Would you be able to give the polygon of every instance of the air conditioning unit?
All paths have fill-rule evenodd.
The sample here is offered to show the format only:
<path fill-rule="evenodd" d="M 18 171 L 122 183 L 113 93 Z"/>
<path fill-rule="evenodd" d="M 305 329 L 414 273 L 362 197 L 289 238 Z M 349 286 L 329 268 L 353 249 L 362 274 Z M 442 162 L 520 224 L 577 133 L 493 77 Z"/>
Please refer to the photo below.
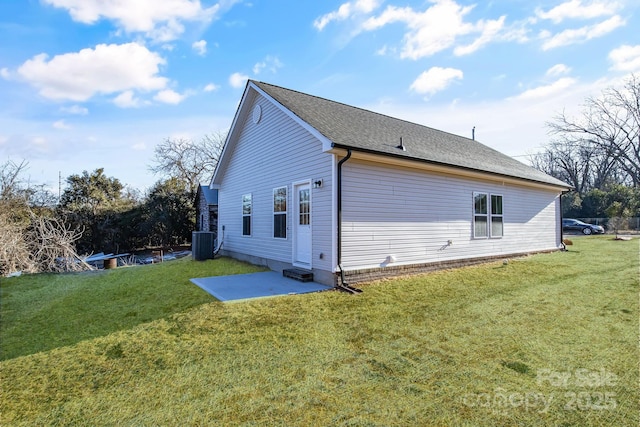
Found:
<path fill-rule="evenodd" d="M 199 231 L 194 231 L 192 234 L 192 260 L 202 260 L 213 259 L 214 255 L 215 241 L 215 232 Z"/>

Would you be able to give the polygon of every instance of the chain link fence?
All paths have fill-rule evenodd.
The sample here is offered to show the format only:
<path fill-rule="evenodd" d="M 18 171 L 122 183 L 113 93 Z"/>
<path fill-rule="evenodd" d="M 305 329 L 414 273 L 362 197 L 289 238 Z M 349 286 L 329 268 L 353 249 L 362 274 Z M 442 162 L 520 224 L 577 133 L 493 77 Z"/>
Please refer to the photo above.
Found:
<path fill-rule="evenodd" d="M 602 226 L 607 233 L 632 234 L 640 234 L 640 217 L 633 217 L 631 218 L 575 218 L 581 221 L 588 223 Z"/>

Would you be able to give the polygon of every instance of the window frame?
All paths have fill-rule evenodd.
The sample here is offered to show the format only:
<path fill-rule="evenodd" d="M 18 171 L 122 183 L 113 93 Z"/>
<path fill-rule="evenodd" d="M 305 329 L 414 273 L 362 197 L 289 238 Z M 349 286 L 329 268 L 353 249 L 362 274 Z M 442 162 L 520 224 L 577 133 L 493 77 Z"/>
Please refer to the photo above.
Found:
<path fill-rule="evenodd" d="M 241 232 L 242 237 L 252 237 L 252 228 L 253 200 L 252 193 L 242 194 L 241 213 L 242 211 Z M 245 218 L 248 218 L 248 234 L 246 233 L 245 222 Z M 248 212 L 245 212 L 246 202 L 248 198 L 248 208 L 249 206 Z"/>
<path fill-rule="evenodd" d="M 273 233 L 272 235 L 274 239 L 281 239 L 285 240 L 288 238 L 287 227 L 288 203 L 288 186 L 281 186 L 273 189 L 273 213 Z M 276 198 L 277 192 L 284 189 L 284 210 L 277 210 L 283 206 L 277 204 Z M 277 225 L 276 217 L 281 217 L 284 216 L 284 223 L 280 230 L 284 235 L 276 235 L 276 229 L 277 231 L 276 223 Z M 282 224 L 282 219 L 279 218 L 280 223 Z"/>
<path fill-rule="evenodd" d="M 479 191 L 473 191 L 472 216 L 472 231 L 473 239 L 498 239 L 504 237 L 504 195 L 500 193 L 494 193 Z M 476 198 L 479 196 L 484 196 L 485 200 L 485 212 L 476 212 Z M 477 232 L 477 220 L 480 218 L 484 219 L 484 235 L 479 235 Z M 499 209 L 494 209 L 494 198 L 499 198 L 500 202 L 500 213 L 493 212 Z M 501 234 L 494 233 L 494 223 L 496 223 L 501 222 Z"/>
<path fill-rule="evenodd" d="M 473 239 L 485 239 L 489 238 L 489 193 L 483 192 L 473 192 L 472 215 L 472 223 Z M 485 200 L 485 213 L 477 212 L 477 207 L 476 198 L 479 196 L 484 196 Z M 477 220 L 479 217 L 483 217 L 485 221 L 484 226 L 485 235 L 478 235 L 476 231 L 477 231 Z"/>
<path fill-rule="evenodd" d="M 296 220 L 298 225 L 311 226 L 311 187 L 308 188 L 301 191 L 306 191 L 306 199 L 301 199 L 300 196 L 301 189 L 296 196 L 297 201 L 297 205 L 295 207 L 297 215 L 296 216 Z M 302 205 L 306 206 L 304 210 L 300 209 Z"/>
<path fill-rule="evenodd" d="M 494 194 L 492 192 L 489 196 L 490 205 L 489 203 L 489 237 L 495 239 L 504 237 L 504 198 L 502 194 Z M 501 227 L 501 231 L 500 235 L 495 235 L 493 232 L 493 228 L 494 218 L 500 218 Z M 500 214 L 494 213 L 493 204 L 493 197 L 500 197 Z"/>

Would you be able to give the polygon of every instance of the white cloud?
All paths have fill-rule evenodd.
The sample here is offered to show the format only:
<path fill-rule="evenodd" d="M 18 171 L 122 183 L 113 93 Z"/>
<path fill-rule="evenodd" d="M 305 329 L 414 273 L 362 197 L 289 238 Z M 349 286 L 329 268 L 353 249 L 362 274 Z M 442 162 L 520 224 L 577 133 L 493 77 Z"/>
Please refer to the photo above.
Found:
<path fill-rule="evenodd" d="M 145 143 L 144 142 L 140 142 L 132 145 L 131 148 L 135 151 L 143 151 L 147 148 Z"/>
<path fill-rule="evenodd" d="M 468 44 L 456 47 L 454 51 L 455 55 L 459 56 L 473 53 L 485 45 L 495 40 L 524 40 L 522 30 L 515 28 L 509 29 L 505 28 L 505 15 L 495 20 L 480 20 L 475 23 L 465 22 L 465 16 L 470 13 L 474 6 L 461 6 L 453 0 L 433 0 L 431 5 L 425 11 L 417 11 L 410 7 L 404 7 L 388 6 L 381 14 L 371 17 L 362 23 L 361 30 L 366 31 L 373 31 L 394 23 L 402 23 L 406 25 L 407 29 L 402 41 L 401 58 L 407 58 L 415 60 L 432 55 L 455 45 L 459 37 L 480 34 L 477 38 Z"/>
<path fill-rule="evenodd" d="M 568 74 L 571 70 L 572 69 L 564 64 L 556 64 L 547 70 L 545 74 L 547 76 L 560 76 L 558 75 Z"/>
<path fill-rule="evenodd" d="M 566 19 L 590 19 L 605 16 L 613 15 L 620 6 L 617 2 L 592 1 L 584 4 L 582 0 L 569 0 L 551 9 L 546 12 L 540 9 L 536 9 L 536 16 L 542 19 L 550 20 L 555 23 L 559 23 Z"/>
<path fill-rule="evenodd" d="M 375 53 L 380 56 L 384 56 L 388 54 L 395 53 L 395 49 L 390 47 L 386 45 L 384 45 L 384 46 L 377 50 Z"/>
<path fill-rule="evenodd" d="M 167 78 L 158 76 L 159 67 L 166 62 L 162 57 L 138 43 L 129 43 L 120 45 L 113 44 L 109 45 L 101 44 L 94 49 L 87 48 L 78 52 L 58 55 L 47 61 L 47 54 L 40 54 L 27 61 L 18 68 L 18 74 L 32 85 L 39 88 L 39 93 L 46 98 L 60 100 L 85 101 L 97 94 L 110 94 L 133 89 L 144 91 L 164 89 L 168 82 Z"/>
<path fill-rule="evenodd" d="M 236 88 L 240 88 L 244 86 L 246 82 L 249 78 L 249 76 L 243 74 L 238 72 L 231 74 L 229 78 L 229 83 L 232 87 Z"/>
<path fill-rule="evenodd" d="M 11 74 L 9 70 L 7 68 L 4 68 L 0 69 L 0 77 L 2 77 L 4 79 L 8 80 L 11 78 Z"/>
<path fill-rule="evenodd" d="M 166 89 L 157 93 L 153 98 L 155 100 L 159 102 L 176 105 L 183 101 L 187 95 L 185 94 L 180 94 L 170 89 Z"/>
<path fill-rule="evenodd" d="M 255 64 L 253 68 L 253 74 L 259 74 L 265 69 L 273 73 L 276 73 L 278 69 L 282 68 L 283 66 L 282 62 L 280 61 L 278 57 L 273 57 L 275 56 L 267 55 L 264 60 Z"/>
<path fill-rule="evenodd" d="M 573 78 L 565 77 L 559 79 L 552 83 L 548 85 L 540 86 L 526 91 L 514 97 L 514 99 L 529 100 L 533 99 L 546 98 L 560 93 L 576 83 L 577 81 Z"/>
<path fill-rule="evenodd" d="M 61 106 L 60 111 L 67 114 L 78 115 L 86 115 L 90 112 L 87 108 L 77 105 L 71 105 L 73 106 L 66 107 L 62 107 Z"/>
<path fill-rule="evenodd" d="M 138 0 L 134 1 L 126 0 L 43 0 L 47 3 L 55 7 L 66 9 L 74 21 L 86 24 L 94 24 L 101 19 L 113 21 L 118 28 L 128 33 L 142 33 L 147 37 L 159 42 L 174 40 L 184 32 L 184 22 L 210 22 L 238 1 L 236 0 L 221 1 L 208 8 L 203 8 L 199 0 Z"/>
<path fill-rule="evenodd" d="M 135 97 L 132 90 L 128 90 L 123 92 L 113 99 L 114 104 L 121 108 L 137 108 L 142 106 L 142 102 L 139 98 Z"/>
<path fill-rule="evenodd" d="M 476 51 L 485 45 L 497 38 L 497 36 L 504 27 L 505 15 L 496 20 L 480 21 L 476 24 L 476 28 L 481 31 L 481 35 L 469 45 L 463 46 L 459 46 L 454 49 L 454 55 L 460 56 L 472 53 Z"/>
<path fill-rule="evenodd" d="M 357 0 L 355 1 L 344 3 L 336 10 L 326 14 L 316 19 L 313 24 L 315 28 L 321 31 L 332 21 L 336 21 L 345 20 L 357 14 L 369 14 L 379 6 L 379 0 Z"/>
<path fill-rule="evenodd" d="M 209 83 L 204 87 L 204 91 L 206 92 L 210 92 L 215 91 L 219 89 L 219 86 L 213 83 Z"/>
<path fill-rule="evenodd" d="M 433 67 L 428 70 L 421 73 L 415 81 L 411 84 L 410 89 L 418 93 L 423 94 L 430 95 L 444 89 L 456 80 L 463 78 L 463 73 L 461 70 L 450 68 Z"/>
<path fill-rule="evenodd" d="M 551 37 L 543 43 L 542 48 L 544 51 L 563 46 L 584 42 L 607 34 L 620 27 L 625 25 L 627 22 L 618 15 L 617 15 L 597 24 L 585 26 L 577 29 L 571 29 L 565 30 Z M 544 38 L 550 34 L 545 33 L 541 35 Z"/>
<path fill-rule="evenodd" d="M 64 120 L 59 120 L 55 122 L 54 122 L 52 126 L 56 129 L 61 130 L 67 130 L 71 129 L 71 126 L 67 124 Z"/>
<path fill-rule="evenodd" d="M 376 31 L 393 24 L 402 24 L 406 29 L 399 48 L 386 44 L 375 52 L 379 55 L 399 52 L 400 57 L 415 60 L 432 55 L 455 46 L 454 55 L 459 56 L 470 54 L 495 41 L 514 41 L 523 42 L 528 40 L 527 34 L 528 29 L 524 20 L 506 26 L 506 14 L 495 19 L 482 19 L 474 22 L 466 20 L 467 15 L 475 8 L 475 4 L 468 5 L 460 4 L 455 0 L 429 0 L 425 9 L 421 10 L 409 6 L 403 7 L 390 5 L 380 12 L 372 14 L 381 2 L 368 2 L 365 8 L 356 9 L 357 2 L 348 2 L 341 5 L 338 9 L 315 20 L 314 25 L 321 30 L 331 21 L 351 19 L 356 22 L 349 22 L 351 29 L 348 39 L 366 31 Z M 466 39 L 460 42 L 461 37 Z"/>
<path fill-rule="evenodd" d="M 629 45 L 623 45 L 611 51 L 608 56 L 613 63 L 611 68 L 614 70 L 635 72 L 640 71 L 640 45 L 631 46 Z"/>
<path fill-rule="evenodd" d="M 539 33 L 539 38 L 542 39 L 547 39 L 552 37 L 552 33 L 548 30 L 541 30 Z"/>
<path fill-rule="evenodd" d="M 205 40 L 200 40 L 198 41 L 197 41 L 192 44 L 192 48 L 195 50 L 198 55 L 203 56 L 206 54 L 207 50 L 207 41 Z"/>

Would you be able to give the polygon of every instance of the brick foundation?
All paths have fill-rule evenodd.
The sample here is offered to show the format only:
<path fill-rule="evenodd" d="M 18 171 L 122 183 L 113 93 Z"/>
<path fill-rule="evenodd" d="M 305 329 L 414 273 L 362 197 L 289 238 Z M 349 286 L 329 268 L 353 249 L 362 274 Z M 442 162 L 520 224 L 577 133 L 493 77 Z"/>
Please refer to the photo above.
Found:
<path fill-rule="evenodd" d="M 345 282 L 351 285 L 373 281 L 385 278 L 420 274 L 445 269 L 456 268 L 473 265 L 520 257 L 526 256 L 538 253 L 548 253 L 557 251 L 561 249 L 539 251 L 493 256 L 444 261 L 428 263 L 404 265 L 345 271 Z M 341 278 L 338 272 L 335 278 L 337 284 L 341 284 Z"/>

